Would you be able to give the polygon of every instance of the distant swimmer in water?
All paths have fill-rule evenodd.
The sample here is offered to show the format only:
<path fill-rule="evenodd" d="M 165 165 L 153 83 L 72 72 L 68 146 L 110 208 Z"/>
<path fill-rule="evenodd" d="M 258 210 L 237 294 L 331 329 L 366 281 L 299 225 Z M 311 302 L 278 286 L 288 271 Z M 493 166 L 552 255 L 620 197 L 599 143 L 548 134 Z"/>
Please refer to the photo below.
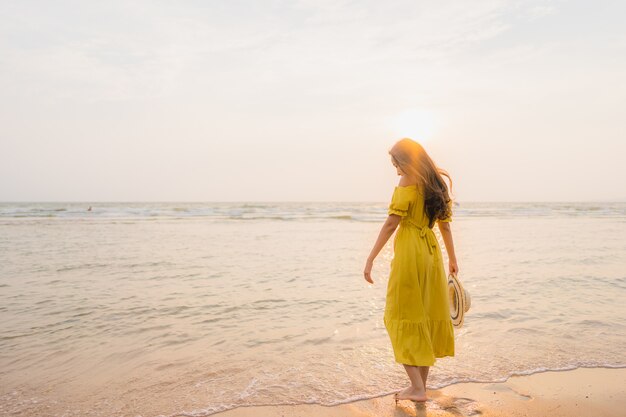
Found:
<path fill-rule="evenodd" d="M 92 207 L 90 205 L 89 208 L 88 207 L 87 211 L 92 211 Z"/>

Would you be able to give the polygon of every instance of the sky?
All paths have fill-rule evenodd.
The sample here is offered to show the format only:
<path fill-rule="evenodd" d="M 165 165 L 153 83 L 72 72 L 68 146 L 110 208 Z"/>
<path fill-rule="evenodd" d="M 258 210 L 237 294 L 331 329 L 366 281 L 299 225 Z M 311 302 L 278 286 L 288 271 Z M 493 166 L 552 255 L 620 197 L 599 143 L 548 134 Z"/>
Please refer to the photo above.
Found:
<path fill-rule="evenodd" d="M 626 2 L 620 1 L 347 1 L 338 0 L 252 1 L 18 1 L 0 0 L 0 201 L 387 201 L 399 179 L 387 153 L 396 141 L 407 136 L 421 143 L 438 165 L 452 175 L 452 196 L 458 201 L 626 201 L 626 24 Z"/>

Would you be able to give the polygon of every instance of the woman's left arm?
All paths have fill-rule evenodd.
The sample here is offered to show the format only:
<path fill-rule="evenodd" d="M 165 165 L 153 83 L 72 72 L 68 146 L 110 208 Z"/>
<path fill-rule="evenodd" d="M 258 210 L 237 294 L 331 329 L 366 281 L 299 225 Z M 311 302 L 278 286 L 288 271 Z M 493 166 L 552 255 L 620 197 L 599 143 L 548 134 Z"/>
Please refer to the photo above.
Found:
<path fill-rule="evenodd" d="M 437 223 L 443 239 L 448 256 L 449 260 L 449 273 L 455 275 L 457 274 L 459 270 L 457 262 L 450 223 L 451 222 L 438 221 Z"/>

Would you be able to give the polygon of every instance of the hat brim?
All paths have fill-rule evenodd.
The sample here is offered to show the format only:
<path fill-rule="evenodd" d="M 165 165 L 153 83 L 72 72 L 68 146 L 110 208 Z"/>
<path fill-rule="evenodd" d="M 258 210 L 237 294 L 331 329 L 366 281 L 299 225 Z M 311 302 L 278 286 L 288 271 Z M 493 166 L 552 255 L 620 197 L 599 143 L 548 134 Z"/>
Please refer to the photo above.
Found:
<path fill-rule="evenodd" d="M 464 313 L 468 311 L 471 301 L 469 294 L 463 287 L 457 276 L 450 274 L 448 277 L 448 283 L 449 299 L 451 319 L 454 326 L 458 328 L 462 327 L 464 320 Z"/>

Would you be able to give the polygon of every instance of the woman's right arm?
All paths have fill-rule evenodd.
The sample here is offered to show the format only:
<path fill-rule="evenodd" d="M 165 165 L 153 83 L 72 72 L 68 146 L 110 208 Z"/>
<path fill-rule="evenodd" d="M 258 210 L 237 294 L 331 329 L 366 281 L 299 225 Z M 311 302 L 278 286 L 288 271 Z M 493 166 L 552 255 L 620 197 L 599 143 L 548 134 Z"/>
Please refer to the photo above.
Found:
<path fill-rule="evenodd" d="M 443 239 L 448 256 L 449 260 L 449 273 L 454 275 L 458 274 L 459 269 L 458 266 L 455 252 L 450 222 L 438 221 L 437 223 Z"/>
<path fill-rule="evenodd" d="M 377 239 L 366 262 L 366 265 L 364 271 L 364 279 L 370 283 L 374 283 L 371 276 L 371 272 L 374 260 L 397 228 L 401 219 L 401 216 L 394 214 L 390 214 L 381 228 Z"/>

